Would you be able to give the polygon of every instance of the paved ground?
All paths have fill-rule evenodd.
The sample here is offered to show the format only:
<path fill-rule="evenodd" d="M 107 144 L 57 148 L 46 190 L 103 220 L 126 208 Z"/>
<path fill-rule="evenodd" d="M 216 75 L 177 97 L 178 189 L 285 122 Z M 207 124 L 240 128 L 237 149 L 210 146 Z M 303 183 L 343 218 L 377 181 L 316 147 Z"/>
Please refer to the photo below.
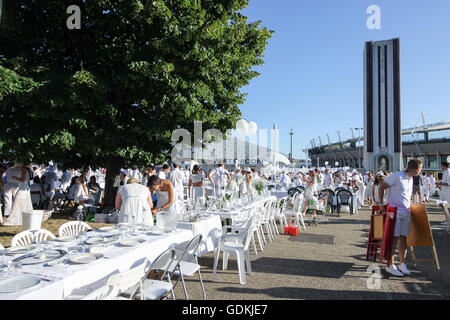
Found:
<path fill-rule="evenodd" d="M 339 299 L 377 299 L 381 300 L 404 299 L 450 299 L 450 271 L 449 267 L 450 257 L 450 235 L 440 223 L 444 219 L 442 210 L 431 204 L 427 205 L 429 217 L 441 267 L 439 272 L 434 264 L 422 263 L 415 266 L 407 264 L 412 274 L 410 277 L 398 278 L 389 275 L 381 268 L 381 289 L 369 289 L 367 283 L 370 273 L 366 272 L 370 265 L 380 266 L 379 264 L 365 261 L 366 246 L 370 224 L 370 212 L 367 208 L 360 210 L 357 215 L 342 214 L 340 219 L 331 217 L 328 224 L 307 227 L 306 233 L 335 235 L 335 244 L 321 244 L 291 241 L 287 235 L 280 235 L 273 243 L 266 245 L 263 252 L 258 251 L 258 255 L 251 254 L 253 274 L 248 276 L 246 285 L 240 285 L 236 261 L 233 257 L 229 262 L 228 270 L 222 271 L 222 255 L 219 261 L 219 268 L 216 282 L 212 282 L 213 253 L 199 259 L 208 300 L 231 300 L 310 299 L 318 300 Z M 186 281 L 190 299 L 202 299 L 199 277 L 195 276 Z M 428 259 L 432 257 L 430 248 L 416 248 L 416 257 Z M 184 293 L 180 282 L 175 291 L 177 299 L 184 299 Z"/>

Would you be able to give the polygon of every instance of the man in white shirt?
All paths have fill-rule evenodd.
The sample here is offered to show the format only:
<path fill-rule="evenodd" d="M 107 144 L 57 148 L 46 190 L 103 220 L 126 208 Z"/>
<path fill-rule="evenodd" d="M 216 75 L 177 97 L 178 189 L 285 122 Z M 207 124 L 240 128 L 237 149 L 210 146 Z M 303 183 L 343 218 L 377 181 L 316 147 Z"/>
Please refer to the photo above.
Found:
<path fill-rule="evenodd" d="M 447 162 L 443 162 L 442 165 L 443 174 L 442 179 L 440 182 L 435 183 L 436 187 L 440 187 L 440 200 L 443 201 L 447 201 L 448 204 L 450 204 L 450 174 L 449 163 Z M 443 223 L 441 224 L 446 224 L 446 217 L 445 212 L 444 210 L 444 215 L 445 219 Z"/>
<path fill-rule="evenodd" d="M 379 195 L 379 202 L 376 204 L 382 204 L 385 190 L 388 189 L 388 202 L 391 207 L 397 207 L 397 216 L 394 233 L 394 250 L 391 259 L 392 265 L 385 270 L 392 275 L 401 277 L 405 275 L 410 275 L 405 263 L 407 251 L 406 239 L 409 235 L 410 231 L 411 216 L 410 212 L 411 200 L 413 189 L 413 181 L 412 177 L 419 175 L 422 168 L 422 161 L 419 159 L 411 159 L 408 163 L 406 171 L 402 171 L 396 172 L 385 178 L 379 187 L 378 191 Z M 394 263 L 395 246 L 398 246 L 400 265 L 398 270 Z"/>
<path fill-rule="evenodd" d="M 331 185 L 334 183 L 333 180 L 331 173 L 330 175 L 329 169 L 326 169 L 325 172 L 323 179 L 323 188 L 326 189 L 330 188 L 330 184 Z"/>
<path fill-rule="evenodd" d="M 163 168 L 159 171 L 158 176 L 161 179 L 168 179 L 169 177 L 170 168 L 168 164 L 165 164 L 161 167 Z"/>
<path fill-rule="evenodd" d="M 423 172 L 421 178 L 421 183 L 422 197 L 423 201 L 427 201 L 428 202 L 430 201 L 431 185 L 428 177 L 427 177 L 425 172 Z"/>
<path fill-rule="evenodd" d="M 179 205 L 183 204 L 184 198 L 184 190 L 183 183 L 185 180 L 185 174 L 181 171 L 180 166 L 179 164 L 174 164 L 174 169 L 171 173 L 170 176 L 170 180 L 172 183 L 175 193 L 177 199 L 178 197 Z"/>
<path fill-rule="evenodd" d="M 224 190 L 231 178 L 231 176 L 229 172 L 225 169 L 225 167 L 224 163 L 220 163 L 218 167 L 210 171 L 208 175 L 208 179 L 209 179 L 213 186 L 215 191 L 215 196 L 220 197 L 224 194 Z"/>

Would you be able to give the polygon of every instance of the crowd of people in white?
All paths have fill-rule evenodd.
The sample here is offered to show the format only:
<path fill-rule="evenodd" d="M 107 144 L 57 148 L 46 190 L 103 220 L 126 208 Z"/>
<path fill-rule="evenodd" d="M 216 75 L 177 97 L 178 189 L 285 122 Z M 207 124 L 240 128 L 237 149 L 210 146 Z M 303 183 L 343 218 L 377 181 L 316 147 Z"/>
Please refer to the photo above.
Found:
<path fill-rule="evenodd" d="M 119 213 L 119 222 L 130 221 L 152 225 L 155 220 L 178 214 L 187 203 L 195 203 L 196 199 L 209 196 L 222 197 L 231 190 L 237 190 L 239 195 L 255 193 L 255 181 L 261 181 L 269 187 L 286 190 L 295 187 L 304 187 L 306 200 L 315 196 L 321 191 L 342 188 L 349 190 L 358 201 L 358 207 L 379 203 L 377 188 L 389 173 L 383 171 L 362 173 L 356 169 L 344 168 L 317 168 L 310 170 L 305 168 L 277 167 L 272 166 L 260 168 L 258 173 L 254 168 L 235 168 L 234 172 L 227 171 L 223 163 L 205 173 L 198 164 L 181 165 L 177 164 L 171 166 L 165 164 L 158 168 L 152 165 L 143 170 L 136 167 L 132 169 L 121 169 L 120 175 L 116 176 L 114 186 L 117 190 L 115 208 Z M 21 212 L 35 208 L 51 210 L 55 202 L 71 200 L 75 205 L 89 203 L 96 205 L 102 204 L 106 170 L 100 168 L 95 170 L 67 168 L 61 171 L 51 161 L 48 166 L 36 165 L 24 166 L 20 163 L 2 167 L 0 173 L 2 177 L 0 184 L 2 194 L 4 225 L 21 225 Z M 445 171 L 441 175 L 424 173 L 414 179 L 414 202 L 430 201 L 432 196 L 438 196 L 444 201 L 450 201 L 450 182 L 448 165 L 441 168 Z"/>

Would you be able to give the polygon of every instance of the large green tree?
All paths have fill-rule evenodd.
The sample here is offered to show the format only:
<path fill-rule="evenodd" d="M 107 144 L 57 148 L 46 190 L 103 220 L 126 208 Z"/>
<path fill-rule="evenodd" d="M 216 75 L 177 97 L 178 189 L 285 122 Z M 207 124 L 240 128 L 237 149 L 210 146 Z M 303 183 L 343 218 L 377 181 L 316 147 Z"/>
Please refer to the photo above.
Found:
<path fill-rule="evenodd" d="M 39 163 L 50 160 L 69 166 L 107 167 L 105 204 L 113 205 L 113 180 L 120 167 L 134 165 L 142 166 L 168 156 L 172 147 L 171 134 L 177 127 L 192 130 L 194 120 L 202 120 L 204 129 L 216 128 L 222 131 L 233 127 L 241 114 L 238 106 L 245 101 L 245 94 L 240 90 L 259 74 L 253 68 L 263 63 L 263 52 L 272 33 L 257 22 L 250 22 L 239 12 L 248 5 L 248 0 L 8 0 L 3 2 L 0 33 L 0 158 Z M 67 23 L 68 17 L 72 21 L 72 12 L 66 13 L 69 5 L 77 5 L 81 10 L 81 29 L 69 29 Z"/>

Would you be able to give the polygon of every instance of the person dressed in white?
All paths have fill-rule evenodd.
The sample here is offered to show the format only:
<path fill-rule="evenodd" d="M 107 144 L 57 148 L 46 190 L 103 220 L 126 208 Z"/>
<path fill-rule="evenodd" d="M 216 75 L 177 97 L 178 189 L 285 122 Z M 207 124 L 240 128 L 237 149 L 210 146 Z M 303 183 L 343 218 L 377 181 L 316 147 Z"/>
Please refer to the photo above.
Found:
<path fill-rule="evenodd" d="M 61 190 L 64 192 L 66 192 L 67 189 L 70 185 L 71 180 L 73 176 L 73 169 L 66 169 L 61 178 Z"/>
<path fill-rule="evenodd" d="M 398 247 L 400 265 L 398 270 L 394 263 L 394 257 L 395 251 L 393 250 L 390 267 L 386 267 L 386 271 L 392 275 L 401 277 L 405 275 L 411 275 L 405 264 L 407 249 L 406 238 L 410 235 L 411 217 L 410 211 L 411 203 L 411 199 L 413 191 L 413 181 L 412 177 L 419 175 L 422 168 L 422 161 L 418 159 L 411 159 L 408 163 L 406 171 L 402 171 L 396 172 L 385 178 L 378 191 L 379 195 L 380 205 L 384 199 L 384 191 L 388 189 L 388 202 L 391 207 L 397 207 L 397 216 L 394 233 L 394 241 Z"/>
<path fill-rule="evenodd" d="M 325 189 L 329 189 L 333 184 L 333 178 L 329 171 L 329 169 L 326 169 L 323 178 L 323 188 Z"/>
<path fill-rule="evenodd" d="M 435 182 L 436 182 L 433 174 L 432 173 L 429 177 L 430 185 L 430 197 L 433 197 L 435 193 L 436 189 Z"/>
<path fill-rule="evenodd" d="M 235 174 L 233 178 L 236 183 L 236 184 L 241 195 L 246 194 L 248 190 L 247 189 L 247 185 L 245 176 L 243 175 L 241 170 L 239 169 L 237 169 Z"/>
<path fill-rule="evenodd" d="M 231 176 L 229 172 L 225 169 L 224 163 L 220 163 L 218 167 L 210 171 L 208 175 L 208 179 L 209 179 L 214 188 L 215 196 L 218 197 L 222 197 L 224 194 L 224 190 L 231 178 Z"/>
<path fill-rule="evenodd" d="M 427 177 L 425 172 L 423 172 L 421 178 L 421 185 L 422 197 L 423 201 L 427 201 L 428 202 L 430 201 L 431 185 L 428 177 Z"/>
<path fill-rule="evenodd" d="M 161 180 L 165 180 L 170 178 L 169 177 L 170 168 L 168 164 L 164 164 L 158 174 L 158 176 Z"/>
<path fill-rule="evenodd" d="M 384 175 L 381 171 L 377 173 L 372 184 L 372 199 L 373 199 L 375 203 L 380 203 L 379 194 L 378 190 L 380 186 L 384 180 Z"/>
<path fill-rule="evenodd" d="M 364 176 L 365 182 L 365 187 L 366 191 L 365 192 L 365 196 L 367 200 L 369 206 L 371 206 L 373 201 L 373 194 L 372 190 L 373 186 L 374 178 L 371 172 L 369 172 L 368 175 Z"/>
<path fill-rule="evenodd" d="M 247 169 L 243 170 L 244 176 L 244 182 L 242 186 L 244 192 L 246 188 L 246 192 L 251 195 L 254 194 L 255 190 L 254 189 L 253 183 L 252 183 L 255 179 L 251 172 L 251 169 L 249 168 L 245 168 Z"/>
<path fill-rule="evenodd" d="M 179 164 L 174 164 L 174 168 L 175 168 L 170 174 L 170 180 L 174 188 L 176 199 L 179 203 L 181 206 L 184 202 L 184 189 L 183 184 L 185 180 L 185 174 L 181 171 L 180 166 Z"/>
<path fill-rule="evenodd" d="M 353 180 L 356 185 L 358 189 L 357 188 L 358 205 L 358 209 L 364 206 L 365 196 L 365 186 L 362 180 L 362 178 L 357 175 L 356 175 Z"/>
<path fill-rule="evenodd" d="M 139 184 L 137 178 L 130 178 L 120 191 L 117 193 L 115 201 L 115 207 L 119 212 L 119 223 L 143 224 L 149 226 L 154 226 L 153 219 L 151 210 L 153 207 L 152 197 L 150 191 L 147 187 Z"/>
<path fill-rule="evenodd" d="M 440 182 L 436 182 L 436 186 L 440 188 L 440 200 L 442 201 L 446 201 L 449 205 L 450 203 L 450 174 L 449 163 L 447 162 L 443 162 L 442 165 L 443 174 L 442 179 Z M 445 210 L 444 212 L 445 219 L 443 223 L 441 224 L 446 224 L 446 219 Z M 442 208 L 444 210 L 443 205 Z"/>
<path fill-rule="evenodd" d="M 14 166 L 10 167 L 6 170 L 6 182 L 4 186 L 4 214 L 7 218 L 9 216 L 15 197 L 19 189 L 20 183 L 22 182 L 13 177 L 19 176 L 21 171 L 21 166 L 18 162 Z"/>
<path fill-rule="evenodd" d="M 157 226 L 162 228 L 171 227 L 175 227 L 179 219 L 179 207 L 177 206 L 178 202 L 175 199 L 175 194 L 174 189 L 172 183 L 168 180 L 162 180 L 157 176 L 150 176 L 147 187 L 150 189 L 151 197 L 155 192 L 157 196 L 157 207 L 152 209 L 152 214 L 156 215 L 156 220 Z"/>
<path fill-rule="evenodd" d="M 7 178 L 19 183 L 12 205 L 9 217 L 4 223 L 5 226 L 18 226 L 22 225 L 22 212 L 28 211 L 32 211 L 33 209 L 30 192 L 30 188 L 29 183 L 31 177 L 31 173 L 24 168 L 21 163 L 16 163 L 13 170 L 11 170 L 11 175 Z"/>
<path fill-rule="evenodd" d="M 282 174 L 280 182 L 281 183 L 283 187 L 287 189 L 291 184 L 292 182 L 289 176 L 284 172 L 282 172 Z"/>
<path fill-rule="evenodd" d="M 203 177 L 201 173 L 199 173 L 199 169 L 200 169 L 199 165 L 194 165 L 193 169 L 192 174 L 189 175 L 189 184 L 188 182 L 189 197 L 193 202 L 191 203 L 195 204 L 197 200 L 197 199 L 201 198 L 205 196 L 205 192 L 204 183 Z M 191 188 L 192 186 L 192 190 L 191 192 Z"/>

